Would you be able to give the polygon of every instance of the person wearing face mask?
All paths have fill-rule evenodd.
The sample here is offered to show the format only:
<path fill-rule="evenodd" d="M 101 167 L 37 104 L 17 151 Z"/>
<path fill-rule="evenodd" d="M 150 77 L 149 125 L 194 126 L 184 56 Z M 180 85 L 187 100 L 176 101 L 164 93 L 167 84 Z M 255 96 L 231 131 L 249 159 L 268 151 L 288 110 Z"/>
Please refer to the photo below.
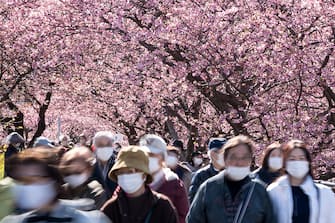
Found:
<path fill-rule="evenodd" d="M 194 173 L 202 167 L 203 163 L 203 157 L 202 153 L 198 151 L 193 151 L 195 152 L 192 152 L 190 161 L 187 164 L 187 165 L 192 172 L 193 173 Z"/>
<path fill-rule="evenodd" d="M 148 186 L 152 189 L 167 196 L 171 200 L 177 211 L 179 223 L 184 223 L 186 215 L 188 211 L 189 205 L 186 192 L 183 183 L 173 171 L 166 166 L 167 154 L 167 146 L 165 141 L 159 136 L 151 134 L 148 134 L 143 136 L 140 140 L 140 146 L 146 146 L 149 150 L 149 170 L 153 177 L 153 182 Z"/>
<path fill-rule="evenodd" d="M 223 147 L 227 140 L 224 138 L 212 138 L 209 140 L 208 147 L 208 155 L 210 159 L 210 163 L 206 166 L 200 169 L 196 172 L 192 178 L 191 183 L 189 188 L 188 199 L 191 204 L 201 184 L 211 177 L 214 176 L 220 172 L 224 167 L 224 163 L 223 156 L 221 148 Z"/>
<path fill-rule="evenodd" d="M 219 218 L 221 223 L 277 223 L 273 211 L 270 199 L 263 185 L 256 180 L 252 180 L 249 175 L 252 162 L 253 150 L 253 142 L 248 137 L 240 135 L 234 137 L 227 141 L 223 148 L 223 155 L 226 169 L 204 182 L 199 189 L 191 205 L 187 218 L 187 223 L 217 223 Z"/>
<path fill-rule="evenodd" d="M 262 163 L 262 166 L 253 172 L 253 176 L 260 180 L 264 183 L 265 186 L 267 186 L 273 182 L 280 176 L 282 175 L 283 171 L 282 172 L 283 164 L 283 154 L 281 146 L 281 144 L 277 142 L 271 144 L 266 148 Z"/>
<path fill-rule="evenodd" d="M 174 223 L 178 222 L 176 211 L 171 202 L 167 197 L 152 190 L 148 185 L 153 181 L 149 169 L 148 149 L 138 146 L 129 146 L 121 149 L 117 157 L 115 164 L 109 172 L 109 177 L 113 180 L 117 182 L 119 186 L 111 199 L 107 201 L 101 209 L 113 222 L 124 223 L 154 223 L 158 222 L 163 223 Z"/>
<path fill-rule="evenodd" d="M 313 182 L 312 166 L 311 168 L 312 159 L 305 143 L 299 140 L 291 140 L 283 146 L 284 154 L 284 161 L 286 174 L 270 185 L 267 189 L 270 195 L 273 205 L 276 210 L 276 215 L 278 222 L 283 223 L 331 223 L 335 222 L 335 213 L 333 209 L 335 205 L 335 196 L 331 189 L 324 185 Z"/>
<path fill-rule="evenodd" d="M 24 223 L 28 222 L 32 223 L 36 222 L 60 222 L 83 223 L 93 223 L 97 222 L 106 223 L 111 222 L 102 212 L 98 211 L 84 212 L 64 205 L 58 198 L 62 182 L 62 178 L 58 168 L 59 160 L 56 151 L 43 148 L 30 148 L 10 158 L 9 163 L 10 174 L 14 181 L 13 189 L 14 201 L 16 207 L 22 211 L 22 214 L 14 215 L 10 215 L 4 218 L 0 223 Z"/>
<path fill-rule="evenodd" d="M 68 204 L 78 208 L 82 210 L 91 210 L 100 209 L 107 199 L 107 197 L 101 184 L 94 180 L 90 180 L 90 176 L 92 175 L 95 158 L 93 154 L 87 147 L 81 146 L 75 146 L 74 148 L 64 154 L 61 159 L 60 165 L 60 169 L 65 183 L 62 187 L 62 192 L 60 195 L 60 199 L 65 199 Z"/>
<path fill-rule="evenodd" d="M 113 181 L 108 178 L 108 172 L 112 167 L 115 161 L 116 156 L 115 149 L 117 146 L 115 143 L 115 138 L 113 133 L 109 131 L 101 131 L 97 132 L 93 138 L 93 149 L 97 159 L 97 161 L 94 166 L 93 174 L 92 175 L 91 180 L 96 180 L 103 186 L 106 193 L 109 198 L 112 195 L 117 186 L 117 184 Z"/>
<path fill-rule="evenodd" d="M 172 146 L 167 146 L 167 155 L 166 164 L 172 171 L 178 175 L 179 179 L 180 179 L 183 181 L 185 190 L 186 190 L 187 193 L 189 187 L 192 176 L 192 173 L 190 169 L 186 166 L 183 163 L 179 162 L 180 152 L 179 148 Z"/>
<path fill-rule="evenodd" d="M 4 161 L 5 171 L 5 175 L 7 174 L 6 161 L 7 160 L 13 155 L 17 154 L 23 147 L 23 145 L 25 142 L 24 138 L 18 133 L 16 132 L 12 132 L 6 137 L 5 144 L 3 147 L 5 148 L 4 151 Z"/>
<path fill-rule="evenodd" d="M 13 132 L 9 134 L 6 139 L 6 144 L 8 145 L 7 149 L 5 153 L 5 159 L 11 158 L 10 157 L 10 156 L 18 153 L 23 147 L 23 145 L 25 142 L 24 138 L 18 133 L 17 132 Z"/>

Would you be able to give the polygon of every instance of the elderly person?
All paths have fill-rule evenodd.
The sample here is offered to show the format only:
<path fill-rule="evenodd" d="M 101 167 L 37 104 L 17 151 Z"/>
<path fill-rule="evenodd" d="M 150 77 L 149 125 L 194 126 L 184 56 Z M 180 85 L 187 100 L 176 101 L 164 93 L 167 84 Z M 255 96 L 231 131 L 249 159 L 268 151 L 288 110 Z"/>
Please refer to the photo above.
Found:
<path fill-rule="evenodd" d="M 210 163 L 204 167 L 198 170 L 193 176 L 190 184 L 188 196 L 189 201 L 191 204 L 201 184 L 211 177 L 214 176 L 220 172 L 224 167 L 224 163 L 223 156 L 221 156 L 222 152 L 222 148 L 226 142 L 227 140 L 224 138 L 212 138 L 209 140 L 208 147 L 208 155 L 210 159 Z"/>
<path fill-rule="evenodd" d="M 263 185 L 257 181 L 253 181 L 249 176 L 253 153 L 253 143 L 247 136 L 236 136 L 227 141 L 223 148 L 221 155 L 224 159 L 225 165 L 225 170 L 204 182 L 200 187 L 191 205 L 187 218 L 187 223 L 217 223 L 218 219 L 222 223 L 277 223 L 274 215 L 270 199 Z"/>
<path fill-rule="evenodd" d="M 174 172 L 171 171 L 171 169 L 167 168 L 165 164 L 167 157 L 167 146 L 165 141 L 159 136 L 151 134 L 147 134 L 140 139 L 140 145 L 149 148 L 149 171 L 153 177 L 153 181 L 150 185 L 151 189 L 152 189 L 167 196 L 171 200 L 177 211 L 179 223 L 184 223 L 189 206 L 186 192 L 183 183 Z"/>
<path fill-rule="evenodd" d="M 95 162 L 95 158 L 93 154 L 87 147 L 81 146 L 77 146 L 65 153 L 61 159 L 60 165 L 60 169 L 64 179 L 65 183 L 62 187 L 62 192 L 59 197 L 63 199 L 73 200 L 77 200 L 77 203 L 69 203 L 79 205 L 81 204 L 86 206 L 81 207 L 85 210 L 89 210 L 100 209 L 105 202 L 107 197 L 101 184 L 94 180 L 90 180 Z M 88 207 L 84 204 L 87 203 Z"/>
<path fill-rule="evenodd" d="M 116 148 L 119 146 L 115 144 L 115 137 L 113 133 L 109 131 L 101 131 L 97 132 L 93 138 L 93 149 L 97 159 L 97 161 L 94 167 L 93 176 L 92 174 L 92 179 L 96 180 L 103 186 L 108 197 L 112 195 L 118 184 L 112 181 L 108 177 L 108 172 L 112 167 L 114 163 L 116 156 Z"/>
<path fill-rule="evenodd" d="M 57 168 L 58 162 L 57 154 L 52 150 L 47 150 L 44 148 L 31 148 L 33 149 L 26 150 L 18 154 L 9 160 L 9 165 L 11 176 L 16 182 L 13 189 L 14 195 L 14 200 L 17 207 L 27 212 L 20 215 L 14 215 L 5 217 L 2 221 L 3 223 L 38 222 L 64 222 L 81 223 L 110 222 L 107 217 L 98 211 L 84 212 L 66 206 L 59 201 L 59 194 L 62 182 L 62 178 Z"/>
<path fill-rule="evenodd" d="M 311 162 L 313 161 L 305 143 L 299 140 L 292 140 L 284 145 L 284 166 L 287 174 L 281 177 L 267 188 L 276 211 L 277 221 L 281 223 L 335 223 L 335 213 L 333 209 L 335 205 L 335 195 L 329 187 L 320 184 L 314 183 L 313 178 Z"/>
<path fill-rule="evenodd" d="M 114 195 L 101 209 L 113 222 L 124 223 L 139 223 L 137 222 L 154 223 L 158 222 L 163 223 L 174 223 L 178 222 L 177 216 L 174 208 L 168 198 L 163 195 L 153 191 L 148 185 L 152 181 L 152 177 L 149 171 L 149 163 L 147 151 L 143 148 L 136 146 L 129 146 L 121 149 L 114 166 L 109 173 L 109 177 L 118 183 L 119 187 Z"/>

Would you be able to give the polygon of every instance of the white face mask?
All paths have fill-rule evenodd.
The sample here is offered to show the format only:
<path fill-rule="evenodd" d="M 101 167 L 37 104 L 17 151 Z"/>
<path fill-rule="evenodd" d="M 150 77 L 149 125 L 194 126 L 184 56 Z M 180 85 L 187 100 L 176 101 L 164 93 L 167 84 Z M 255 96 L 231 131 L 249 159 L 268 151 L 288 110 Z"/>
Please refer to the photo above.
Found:
<path fill-rule="evenodd" d="M 200 166 L 202 164 L 203 160 L 202 158 L 195 157 L 194 159 L 193 157 L 193 162 L 195 166 Z"/>
<path fill-rule="evenodd" d="M 151 174 L 155 173 L 159 170 L 161 169 L 160 162 L 159 164 L 159 159 L 155 157 L 149 157 L 149 170 Z"/>
<path fill-rule="evenodd" d="M 166 163 L 169 168 L 173 168 L 177 166 L 178 162 L 178 158 L 174 156 L 167 156 Z"/>
<path fill-rule="evenodd" d="M 100 148 L 96 148 L 96 154 L 98 158 L 99 159 L 103 161 L 108 161 L 110 159 L 114 152 L 114 148 L 112 147 L 98 147 Z"/>
<path fill-rule="evenodd" d="M 308 161 L 287 161 L 286 165 L 286 169 L 288 173 L 292 176 L 296 178 L 301 179 L 307 175 L 309 171 L 309 165 Z"/>
<path fill-rule="evenodd" d="M 129 174 L 125 174 L 119 175 L 117 177 L 117 181 L 119 185 L 126 193 L 130 194 L 135 192 L 139 190 L 144 183 L 145 179 L 143 179 L 143 173 L 133 173 Z"/>
<path fill-rule="evenodd" d="M 282 168 L 283 166 L 283 158 L 281 157 L 269 157 L 268 164 L 271 169 L 276 171 Z"/>
<path fill-rule="evenodd" d="M 15 202 L 18 207 L 25 210 L 31 210 L 40 208 L 46 205 L 47 205 L 54 200 L 57 194 L 55 188 L 55 184 L 52 180 L 51 182 L 40 184 L 31 184 L 27 185 L 18 183 L 13 186 L 13 190 L 14 194 Z"/>
<path fill-rule="evenodd" d="M 89 173 L 88 175 L 85 171 L 84 173 L 80 174 L 71 175 L 64 177 L 64 181 L 70 185 L 70 186 L 74 188 L 79 186 L 86 182 L 89 177 Z"/>
<path fill-rule="evenodd" d="M 250 167 L 248 166 L 244 167 L 228 166 L 225 171 L 226 174 L 228 178 L 234 181 L 239 181 L 243 179 L 250 174 Z"/>

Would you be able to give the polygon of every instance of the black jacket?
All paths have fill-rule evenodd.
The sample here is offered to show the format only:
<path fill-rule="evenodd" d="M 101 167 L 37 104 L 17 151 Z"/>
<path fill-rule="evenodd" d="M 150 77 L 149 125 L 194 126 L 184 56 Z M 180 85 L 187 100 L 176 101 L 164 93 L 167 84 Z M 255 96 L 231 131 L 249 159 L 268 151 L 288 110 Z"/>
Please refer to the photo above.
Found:
<path fill-rule="evenodd" d="M 213 166 L 212 164 L 208 164 L 208 165 L 198 170 L 192 178 L 190 186 L 188 196 L 190 204 L 191 204 L 201 184 L 211 177 L 216 175 L 219 171 L 216 171 Z"/>
<path fill-rule="evenodd" d="M 112 222 L 119 223 L 141 223 L 145 222 L 154 223 L 177 223 L 178 221 L 176 211 L 170 200 L 164 195 L 151 190 L 149 187 L 146 187 L 146 191 L 140 198 L 142 202 L 136 206 L 140 208 L 140 210 L 132 210 L 130 206 L 130 202 L 137 202 L 138 198 L 132 199 L 127 197 L 120 187 L 118 187 L 115 192 L 113 196 L 110 200 L 105 203 L 101 210 L 105 215 L 109 217 Z M 139 214 L 135 216 L 132 216 L 132 211 L 139 212 Z"/>
<path fill-rule="evenodd" d="M 233 200 L 224 175 L 224 170 L 202 184 L 191 205 L 186 222 L 189 223 L 217 223 L 219 218 L 221 223 L 232 223 L 235 215 L 240 216 L 241 223 L 277 223 L 269 196 L 263 185 L 256 180 L 252 181 L 250 177 L 246 178 L 242 187 Z M 250 195 L 249 204 L 244 206 Z M 239 212 L 239 206 L 241 205 L 243 212 Z M 250 190 L 252 193 L 248 194 Z M 240 213 L 240 215 L 236 214 L 236 213 Z"/>
<path fill-rule="evenodd" d="M 107 162 L 106 166 L 106 170 L 108 170 L 104 172 L 102 169 L 103 167 L 97 162 L 95 163 L 92 175 L 89 180 L 90 181 L 96 180 L 97 181 L 102 185 L 108 198 L 112 196 L 115 189 L 117 188 L 118 184 L 110 179 L 109 180 L 108 174 L 110 170 L 114 164 L 115 158 L 113 157 Z"/>

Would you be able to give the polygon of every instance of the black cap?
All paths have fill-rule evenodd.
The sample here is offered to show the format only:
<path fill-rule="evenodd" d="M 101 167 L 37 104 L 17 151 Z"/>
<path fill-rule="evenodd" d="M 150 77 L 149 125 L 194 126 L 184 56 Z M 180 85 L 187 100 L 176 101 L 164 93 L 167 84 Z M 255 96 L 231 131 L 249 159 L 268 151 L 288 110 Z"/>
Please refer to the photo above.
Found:
<path fill-rule="evenodd" d="M 227 139 L 223 138 L 211 138 L 209 141 L 208 146 L 208 150 L 217 149 L 221 149 L 227 141 Z"/>

